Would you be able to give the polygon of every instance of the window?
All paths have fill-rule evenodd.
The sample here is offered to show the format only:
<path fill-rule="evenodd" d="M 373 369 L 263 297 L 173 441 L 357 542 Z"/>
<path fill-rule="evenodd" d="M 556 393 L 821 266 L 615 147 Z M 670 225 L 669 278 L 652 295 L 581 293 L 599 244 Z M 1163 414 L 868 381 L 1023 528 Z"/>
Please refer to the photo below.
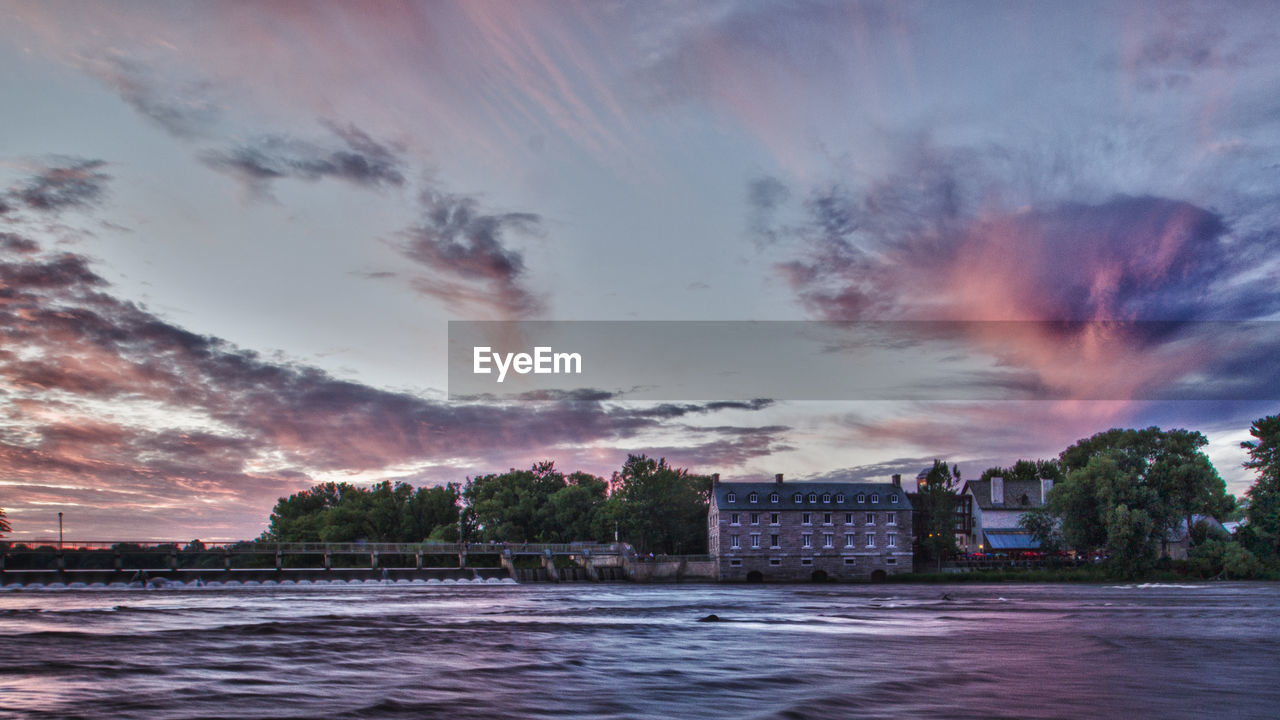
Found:
<path fill-rule="evenodd" d="M 780 547 L 780 536 L 777 534 L 770 534 L 770 548 L 776 549 Z"/>
<path fill-rule="evenodd" d="M 895 504 L 899 502 L 899 496 L 895 494 L 891 495 L 890 494 L 889 502 L 893 504 Z"/>
<path fill-rule="evenodd" d="M 740 524 L 740 517 L 739 513 L 730 513 L 730 524 L 735 526 Z"/>
<path fill-rule="evenodd" d="M 875 548 L 875 533 L 865 533 L 865 548 Z"/>
<path fill-rule="evenodd" d="M 760 513 L 754 512 L 750 514 L 750 524 L 755 525 L 760 525 Z"/>
<path fill-rule="evenodd" d="M 753 549 L 760 549 L 760 534 L 752 534 L 750 537 L 750 547 Z"/>
<path fill-rule="evenodd" d="M 865 514 L 865 524 L 871 526 L 875 525 L 875 513 L 869 513 L 871 512 Z"/>
<path fill-rule="evenodd" d="M 801 558 L 801 566 L 812 566 L 813 562 L 812 558 Z"/>
<path fill-rule="evenodd" d="M 835 502 L 842 505 L 845 501 L 845 495 L 841 493 L 842 494 L 837 494 L 835 498 Z"/>
<path fill-rule="evenodd" d="M 879 502 L 879 495 L 877 494 L 872 494 L 870 500 L 872 504 L 878 504 Z"/>
<path fill-rule="evenodd" d="M 849 566 L 855 565 L 856 561 L 855 558 L 849 557 L 844 558 L 844 565 Z"/>
<path fill-rule="evenodd" d="M 817 496 L 816 493 L 810 493 L 808 497 L 808 502 L 811 504 L 816 504 L 817 500 Z"/>
<path fill-rule="evenodd" d="M 845 547 L 850 548 L 854 547 L 855 537 L 854 533 L 845 533 Z"/>
<path fill-rule="evenodd" d="M 885 560 L 885 564 L 888 565 L 896 565 L 897 561 L 896 558 L 889 558 Z"/>
<path fill-rule="evenodd" d="M 807 525 L 812 525 L 812 513 L 804 512 L 802 515 L 802 524 Z"/>
<path fill-rule="evenodd" d="M 832 502 L 831 501 L 831 495 L 828 493 L 824 493 L 822 496 L 822 501 L 824 504 Z"/>
<path fill-rule="evenodd" d="M 803 502 L 803 497 L 801 493 L 796 493 L 793 497 L 793 501 L 795 504 L 799 504 Z"/>
<path fill-rule="evenodd" d="M 832 525 L 832 513 L 827 512 L 823 514 L 823 525 Z"/>
<path fill-rule="evenodd" d="M 742 559 L 730 559 L 730 567 L 740 567 L 742 564 Z"/>
<path fill-rule="evenodd" d="M 806 533 L 802 535 L 802 548 L 812 548 L 812 534 Z"/>
<path fill-rule="evenodd" d="M 748 495 L 748 501 L 750 504 L 754 504 L 758 502 L 758 493 L 753 492 Z"/>
<path fill-rule="evenodd" d="M 778 558 L 770 558 L 768 563 L 772 566 L 777 566 L 781 565 L 781 560 Z"/>
<path fill-rule="evenodd" d="M 770 524 L 775 526 L 780 524 L 780 514 L 775 512 L 770 514 Z"/>
<path fill-rule="evenodd" d="M 886 512 L 886 525 L 896 525 L 896 511 Z"/>
<path fill-rule="evenodd" d="M 780 500 L 780 496 L 777 492 L 770 494 L 770 502 L 777 504 Z"/>
<path fill-rule="evenodd" d="M 834 548 L 833 539 L 833 534 L 829 533 L 823 533 L 823 548 Z"/>
<path fill-rule="evenodd" d="M 726 496 L 726 503 L 732 503 L 736 502 L 736 494 L 730 491 Z"/>
<path fill-rule="evenodd" d="M 849 525 L 854 523 L 853 519 L 854 515 L 853 513 L 845 513 L 844 520 L 844 524 Z"/>
<path fill-rule="evenodd" d="M 857 497 L 857 503 L 862 504 L 866 502 L 866 498 L 865 494 L 858 494 Z"/>
<path fill-rule="evenodd" d="M 886 543 L 887 547 L 896 547 L 896 541 L 897 533 L 888 533 Z"/>
<path fill-rule="evenodd" d="M 735 534 L 730 536 L 730 545 L 731 549 L 740 549 L 740 536 Z"/>

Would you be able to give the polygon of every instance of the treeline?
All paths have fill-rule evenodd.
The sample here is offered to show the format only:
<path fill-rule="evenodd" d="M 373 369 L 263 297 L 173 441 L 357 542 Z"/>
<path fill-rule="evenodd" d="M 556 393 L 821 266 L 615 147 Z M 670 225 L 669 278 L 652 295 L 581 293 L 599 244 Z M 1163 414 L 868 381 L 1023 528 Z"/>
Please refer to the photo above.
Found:
<path fill-rule="evenodd" d="M 1045 506 L 1025 513 L 1021 522 L 1049 551 L 1067 548 L 1102 557 L 1115 576 L 1138 577 L 1158 566 L 1171 567 L 1174 562 L 1160 556 L 1169 543 L 1189 535 L 1189 559 L 1179 568 L 1199 577 L 1251 578 L 1276 573 L 1280 559 L 1280 477 L 1276 449 L 1280 439 L 1280 415 L 1255 420 L 1250 432 L 1256 440 L 1242 444 L 1252 459 L 1245 465 L 1258 471 L 1260 477 L 1242 502 L 1226 492 L 1225 483 L 1202 450 L 1208 441 L 1200 432 L 1176 429 L 1111 429 L 1071 445 L 1056 460 L 1020 461 L 1010 468 L 992 468 L 983 473 L 983 479 L 998 475 L 1010 480 L 1054 480 Z M 1247 521 L 1233 537 L 1202 517 L 1223 521 L 1243 517 Z"/>
<path fill-rule="evenodd" d="M 464 483 L 414 489 L 409 484 L 384 482 L 365 489 L 345 483 L 325 483 L 277 501 L 262 539 L 283 542 L 409 542 L 434 541 L 566 543 L 576 541 L 611 542 L 615 536 L 643 553 L 700 554 L 707 552 L 705 524 L 712 479 L 670 466 L 664 460 L 632 455 L 608 481 L 585 472 L 561 473 L 551 461 L 539 462 L 527 470 L 516 470 L 470 478 Z"/>

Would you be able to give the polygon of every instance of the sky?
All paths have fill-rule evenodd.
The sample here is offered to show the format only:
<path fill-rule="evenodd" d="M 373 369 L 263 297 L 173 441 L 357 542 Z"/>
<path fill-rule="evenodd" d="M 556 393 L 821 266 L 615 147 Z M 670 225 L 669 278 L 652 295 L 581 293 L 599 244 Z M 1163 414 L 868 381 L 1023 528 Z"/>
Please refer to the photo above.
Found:
<path fill-rule="evenodd" d="M 56 537 L 59 511 L 71 539 L 237 539 L 258 536 L 276 499 L 324 481 L 438 484 L 545 460 L 607 476 L 634 452 L 728 479 L 912 476 L 936 457 L 958 464 L 967 479 L 1020 458 L 1052 457 L 1076 440 L 1112 427 L 1184 427 L 1205 433 L 1210 457 L 1235 494 L 1251 484 L 1240 445 L 1253 419 L 1280 412 L 1280 344 L 1265 322 L 1280 319 L 1280 7 L 1273 3 L 717 2 L 1 2 L 0 7 L 0 498 L 17 538 Z M 1052 400 L 638 402 L 609 387 L 530 399 L 449 400 L 446 363 L 448 320 L 673 320 L 1086 321 L 1019 337 L 965 335 L 966 352 L 1056 392 Z M 1165 331 L 1098 332 L 1092 321 L 1166 321 Z M 1194 400 L 1142 400 L 1172 382 L 1204 389 Z"/>

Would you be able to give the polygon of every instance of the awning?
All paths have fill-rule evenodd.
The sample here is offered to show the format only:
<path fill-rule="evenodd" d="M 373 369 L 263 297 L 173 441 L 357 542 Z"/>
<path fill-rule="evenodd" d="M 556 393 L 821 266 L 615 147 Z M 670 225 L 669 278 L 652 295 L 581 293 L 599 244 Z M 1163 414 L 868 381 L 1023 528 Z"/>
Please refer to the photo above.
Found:
<path fill-rule="evenodd" d="M 999 530 L 993 529 L 984 531 L 987 542 L 987 549 L 994 551 L 1004 551 L 1013 550 L 1017 551 L 1028 550 L 1036 550 L 1040 549 L 1040 543 L 1029 531 L 1021 530 L 1003 529 Z"/>

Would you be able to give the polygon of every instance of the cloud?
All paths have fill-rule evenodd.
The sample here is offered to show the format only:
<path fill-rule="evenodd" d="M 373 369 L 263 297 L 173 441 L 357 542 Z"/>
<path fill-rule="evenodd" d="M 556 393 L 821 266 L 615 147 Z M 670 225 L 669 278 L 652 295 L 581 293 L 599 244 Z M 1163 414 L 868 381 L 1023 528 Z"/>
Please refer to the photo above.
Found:
<path fill-rule="evenodd" d="M 524 255 L 510 246 L 510 235 L 537 236 L 540 232 L 541 216 L 522 212 L 485 212 L 475 198 L 430 188 L 423 192 L 421 199 L 422 213 L 420 222 L 402 233 L 405 239 L 401 247 L 403 254 L 429 271 L 429 275 L 416 278 L 413 283 L 418 292 L 438 298 L 457 308 L 468 308 L 497 313 L 500 318 L 523 318 L 538 314 L 543 310 L 543 301 L 525 286 Z"/>
<path fill-rule="evenodd" d="M 105 54 L 99 57 L 81 59 L 86 70 L 116 92 L 125 103 L 169 133 L 181 139 L 192 139 L 208 134 L 222 115 L 222 109 L 212 98 L 215 93 L 213 83 L 203 79 L 177 79 L 172 74 L 156 72 L 150 64 L 116 54 Z M 172 73 L 173 68 L 170 64 L 166 69 Z"/>
<path fill-rule="evenodd" d="M 111 176 L 104 172 L 106 161 L 74 158 L 66 158 L 44 165 L 30 180 L 8 191 L 8 203 L 20 203 L 33 210 L 56 213 L 66 209 L 84 209 L 96 205 L 105 194 L 105 187 Z"/>
<path fill-rule="evenodd" d="M 322 142 L 306 141 L 283 135 L 269 135 L 224 151 L 215 151 L 204 154 L 203 161 L 210 167 L 239 179 L 256 198 L 271 198 L 270 186 L 274 181 L 287 178 L 309 181 L 331 178 L 366 188 L 400 187 L 405 184 L 404 161 L 395 147 L 378 141 L 353 125 L 325 124 L 334 137 Z"/>

